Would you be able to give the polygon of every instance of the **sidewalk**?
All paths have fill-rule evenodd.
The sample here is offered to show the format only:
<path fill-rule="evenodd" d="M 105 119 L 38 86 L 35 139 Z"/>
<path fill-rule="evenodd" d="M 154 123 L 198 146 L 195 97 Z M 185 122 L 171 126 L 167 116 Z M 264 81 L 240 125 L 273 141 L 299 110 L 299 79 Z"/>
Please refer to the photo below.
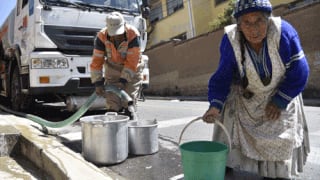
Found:
<path fill-rule="evenodd" d="M 72 151 L 59 142 L 54 136 L 47 135 L 41 132 L 42 127 L 38 124 L 16 116 L 3 114 L 1 111 L 0 120 L 0 143 L 0 151 L 10 151 L 7 156 L 0 157 L 1 161 L 0 166 L 0 179 L 10 179 L 14 178 L 31 179 L 37 179 L 33 174 L 35 172 L 28 172 L 29 167 L 22 167 L 19 163 L 15 162 L 15 158 L 11 158 L 11 153 L 17 154 L 26 158 L 26 161 L 29 161 L 37 167 L 42 167 L 41 169 L 53 179 L 66 180 L 73 180 L 84 179 L 93 180 L 91 179 L 112 180 L 116 179 L 121 180 L 126 179 L 111 171 L 107 174 L 94 165 L 87 161 L 79 154 Z M 3 133 L 4 129 L 8 129 L 9 126 L 12 129 L 16 129 L 16 133 L 19 137 L 17 143 L 11 143 L 12 147 L 5 147 L 6 143 L 9 146 L 10 140 L 5 136 L 8 134 Z"/>

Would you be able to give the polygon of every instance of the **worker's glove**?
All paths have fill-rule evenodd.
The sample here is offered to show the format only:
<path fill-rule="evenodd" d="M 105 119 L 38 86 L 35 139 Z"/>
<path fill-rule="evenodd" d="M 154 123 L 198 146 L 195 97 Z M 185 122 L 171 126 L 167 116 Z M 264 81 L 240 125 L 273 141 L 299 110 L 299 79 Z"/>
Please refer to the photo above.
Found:
<path fill-rule="evenodd" d="M 123 88 L 124 90 L 128 82 L 126 79 L 122 78 L 119 79 L 118 87 L 123 90 Z"/>
<path fill-rule="evenodd" d="M 104 86 L 96 86 L 95 89 L 96 94 L 99 96 L 105 97 L 105 93 L 106 95 L 105 91 Z"/>
<path fill-rule="evenodd" d="M 105 95 L 104 82 L 102 81 L 98 81 L 96 82 L 95 83 L 95 91 L 98 96 L 100 96 L 104 97 Z"/>

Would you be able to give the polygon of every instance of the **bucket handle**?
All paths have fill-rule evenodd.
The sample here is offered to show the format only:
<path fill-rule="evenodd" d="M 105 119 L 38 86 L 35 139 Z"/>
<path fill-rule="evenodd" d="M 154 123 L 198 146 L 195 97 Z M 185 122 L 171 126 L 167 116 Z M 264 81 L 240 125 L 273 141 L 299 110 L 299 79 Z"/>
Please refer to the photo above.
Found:
<path fill-rule="evenodd" d="M 229 151 L 230 151 L 232 146 L 231 141 L 230 135 L 229 134 L 226 128 L 220 121 L 216 120 L 215 122 L 214 120 L 214 123 L 221 127 L 226 135 L 228 140 L 229 146 Z M 202 117 L 196 117 L 198 118 L 194 119 L 187 124 L 183 129 L 181 133 L 179 138 L 179 142 L 178 144 L 180 145 L 182 137 L 184 133 L 187 128 L 188 127 L 193 123 L 199 120 L 202 120 Z M 213 135 L 212 137 L 212 142 L 213 140 Z"/>

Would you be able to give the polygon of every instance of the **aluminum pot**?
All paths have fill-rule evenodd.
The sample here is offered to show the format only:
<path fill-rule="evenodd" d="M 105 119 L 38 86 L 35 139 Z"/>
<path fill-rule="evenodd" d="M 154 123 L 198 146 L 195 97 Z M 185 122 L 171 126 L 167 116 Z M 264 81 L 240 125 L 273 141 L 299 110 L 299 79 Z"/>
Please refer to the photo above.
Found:
<path fill-rule="evenodd" d="M 158 145 L 158 134 L 157 121 L 155 120 L 140 120 L 136 121 L 130 121 L 128 124 L 129 147 L 129 153 L 135 155 L 145 155 L 152 154 L 157 152 L 159 148 Z"/>
<path fill-rule="evenodd" d="M 87 116 L 80 118 L 81 125 L 82 129 L 82 154 L 85 159 L 96 164 L 114 164 L 119 163 L 125 160 L 128 156 L 128 138 L 127 123 L 130 117 L 122 115 L 118 115 L 115 113 L 108 113 L 105 115 L 97 115 Z"/>

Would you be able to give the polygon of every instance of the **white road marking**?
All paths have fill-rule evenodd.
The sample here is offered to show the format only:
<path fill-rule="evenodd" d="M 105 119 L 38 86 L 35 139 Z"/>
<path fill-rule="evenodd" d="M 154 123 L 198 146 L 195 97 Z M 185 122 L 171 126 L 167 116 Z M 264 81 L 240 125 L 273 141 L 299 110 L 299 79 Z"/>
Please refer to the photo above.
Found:
<path fill-rule="evenodd" d="M 179 180 L 183 178 L 184 176 L 184 174 L 181 174 L 174 176 L 169 179 L 170 180 Z"/>
<path fill-rule="evenodd" d="M 173 126 L 183 125 L 188 123 L 192 120 L 198 117 L 196 116 L 190 116 L 192 117 L 187 117 L 183 118 L 173 119 L 162 121 L 158 121 L 158 128 L 165 128 Z"/>
<path fill-rule="evenodd" d="M 310 153 L 308 157 L 307 158 L 307 162 L 310 163 L 317 165 L 320 165 L 320 148 L 318 147 L 312 147 L 311 145 L 310 149 Z"/>
<path fill-rule="evenodd" d="M 311 132 L 310 131 L 309 135 L 313 135 L 320 136 L 320 129 L 319 131 Z"/>

